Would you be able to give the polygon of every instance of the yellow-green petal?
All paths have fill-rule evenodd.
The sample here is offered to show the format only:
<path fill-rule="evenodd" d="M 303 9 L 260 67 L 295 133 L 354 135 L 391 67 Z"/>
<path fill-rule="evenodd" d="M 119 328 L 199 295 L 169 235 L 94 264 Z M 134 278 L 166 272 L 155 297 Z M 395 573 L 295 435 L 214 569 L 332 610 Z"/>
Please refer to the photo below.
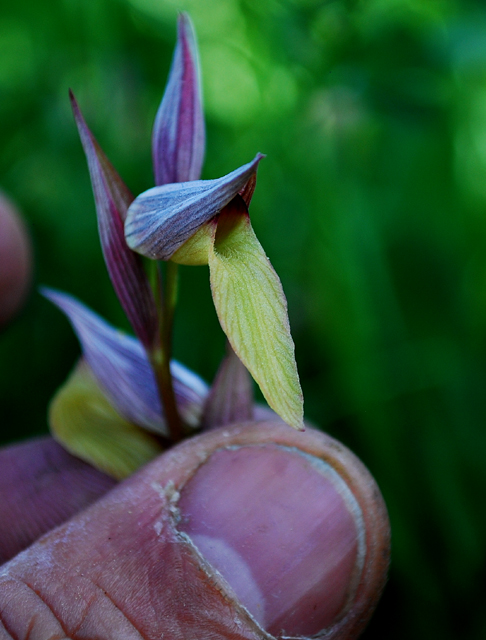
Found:
<path fill-rule="evenodd" d="M 71 453 L 117 479 L 122 479 L 130 475 L 140 467 L 161 453 L 163 449 L 159 441 L 149 433 L 125 420 L 111 405 L 101 390 L 86 362 L 81 360 L 52 400 L 49 410 L 49 422 L 53 437 Z"/>
<path fill-rule="evenodd" d="M 220 214 L 214 241 L 209 253 L 209 262 L 212 294 L 220 323 L 233 349 L 255 379 L 269 405 L 288 424 L 298 429 L 303 429 L 303 399 L 294 354 L 294 345 L 290 332 L 286 301 L 280 281 L 252 229 L 246 207 L 241 198 L 236 198 Z"/>
<path fill-rule="evenodd" d="M 191 236 L 172 256 L 170 260 L 178 264 L 189 266 L 200 266 L 208 264 L 208 257 L 210 249 L 214 236 L 215 223 L 211 221 L 203 225 L 193 236 Z"/>

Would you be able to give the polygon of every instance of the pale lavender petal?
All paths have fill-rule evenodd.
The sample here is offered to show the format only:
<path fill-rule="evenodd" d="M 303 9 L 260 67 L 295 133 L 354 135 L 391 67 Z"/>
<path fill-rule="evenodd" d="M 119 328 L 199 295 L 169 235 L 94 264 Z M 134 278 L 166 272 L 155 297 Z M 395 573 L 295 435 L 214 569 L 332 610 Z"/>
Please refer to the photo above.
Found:
<path fill-rule="evenodd" d="M 155 432 L 168 435 L 154 375 L 146 355 L 145 351 L 138 340 L 114 328 L 96 314 L 70 295 L 47 288 L 42 288 L 42 294 L 64 312 L 70 321 L 81 343 L 85 358 L 101 386 L 115 407 L 127 420 Z M 182 418 L 187 425 L 194 427 L 198 425 L 207 391 L 207 385 L 197 376 L 175 361 L 171 362 L 176 399 Z"/>
<path fill-rule="evenodd" d="M 129 208 L 125 225 L 125 232 L 128 245 L 134 250 L 152 259 L 169 260 L 176 250 L 190 238 L 200 228 L 210 220 L 243 189 L 257 169 L 259 161 L 265 156 L 257 154 L 254 160 L 225 176 L 216 180 L 196 181 L 154 187 L 138 196 Z"/>
<path fill-rule="evenodd" d="M 227 342 L 227 352 L 219 368 L 208 395 L 204 408 L 202 422 L 204 430 L 209 430 L 229 424 L 246 421 L 253 419 L 253 385 L 251 377 L 248 371 Z"/>
<path fill-rule="evenodd" d="M 200 178 L 205 149 L 205 131 L 202 107 L 199 64 L 197 46 L 193 26 L 187 14 L 180 14 L 178 25 L 178 38 L 167 86 L 155 120 L 152 141 L 153 159 L 156 185 L 195 180 Z"/>
<path fill-rule="evenodd" d="M 136 334 L 146 349 L 152 348 L 157 335 L 157 312 L 152 291 L 140 257 L 128 248 L 124 234 L 124 223 L 128 207 L 133 200 L 133 197 L 101 149 L 87 126 L 72 92 L 70 94 L 74 115 L 87 160 L 95 199 L 101 244 L 106 264 L 113 286 L 123 308 Z"/>

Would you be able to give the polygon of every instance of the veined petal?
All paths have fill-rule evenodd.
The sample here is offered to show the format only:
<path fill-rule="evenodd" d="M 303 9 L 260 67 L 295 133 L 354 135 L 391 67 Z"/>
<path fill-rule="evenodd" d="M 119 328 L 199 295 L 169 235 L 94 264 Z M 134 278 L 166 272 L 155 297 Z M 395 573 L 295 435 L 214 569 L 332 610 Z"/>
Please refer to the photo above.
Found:
<path fill-rule="evenodd" d="M 204 406 L 202 422 L 204 430 L 209 430 L 217 427 L 253 419 L 253 382 L 247 370 L 229 344 L 227 344 L 227 352 L 219 368 L 208 395 Z"/>
<path fill-rule="evenodd" d="M 152 291 L 140 257 L 128 248 L 124 234 L 124 223 L 129 205 L 133 201 L 133 197 L 101 149 L 87 126 L 75 99 L 72 93 L 70 93 L 72 108 L 88 164 L 95 200 L 101 244 L 106 264 L 113 286 L 123 308 L 138 338 L 147 349 L 153 347 L 157 334 L 157 312 Z"/>
<path fill-rule="evenodd" d="M 162 445 L 153 435 L 129 422 L 118 413 L 101 390 L 88 364 L 82 358 L 62 387 L 58 390 L 49 407 L 49 423 L 53 437 L 71 453 L 91 464 L 100 470 L 120 480 L 126 477 L 162 452 Z"/>
<path fill-rule="evenodd" d="M 163 98 L 156 117 L 152 139 L 152 146 L 155 180 L 157 185 L 196 180 L 200 178 L 205 149 L 205 128 L 202 108 L 200 74 L 197 46 L 193 26 L 187 14 L 180 14 L 178 24 L 178 37 L 168 81 Z"/>
<path fill-rule="evenodd" d="M 70 321 L 81 343 L 85 358 L 97 380 L 117 411 L 128 421 L 160 434 L 168 435 L 154 375 L 144 350 L 138 340 L 115 329 L 100 317 L 70 295 L 49 289 L 43 288 L 42 293 L 65 313 Z M 208 389 L 206 384 L 198 377 L 180 364 L 173 361 L 170 366 L 174 381 L 174 391 L 182 420 L 189 426 L 197 427 L 199 423 L 203 404 Z"/>
<path fill-rule="evenodd" d="M 298 429 L 303 429 L 303 399 L 294 354 L 294 347 L 288 321 L 286 300 L 278 277 L 265 254 L 252 229 L 245 204 L 238 195 L 219 216 L 214 244 L 210 250 L 209 261 L 212 294 L 220 323 L 234 351 L 255 379 L 269 405 L 288 424 Z"/>
<path fill-rule="evenodd" d="M 171 184 L 153 188 L 139 195 L 129 208 L 125 225 L 126 240 L 130 248 L 152 259 L 169 260 L 178 248 L 182 245 L 237 195 L 256 171 L 262 155 L 258 153 L 254 160 L 220 179 L 204 181 L 195 181 L 176 184 Z"/>

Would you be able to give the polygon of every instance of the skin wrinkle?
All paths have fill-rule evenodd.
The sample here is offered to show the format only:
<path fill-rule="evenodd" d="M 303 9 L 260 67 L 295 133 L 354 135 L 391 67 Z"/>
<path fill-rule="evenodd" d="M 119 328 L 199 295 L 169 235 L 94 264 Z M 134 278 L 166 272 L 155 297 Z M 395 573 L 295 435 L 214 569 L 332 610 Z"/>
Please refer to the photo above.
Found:
<path fill-rule="evenodd" d="M 3 619 L 3 615 L 1 610 L 0 613 L 0 640 L 17 640 L 10 632 L 7 628 L 5 621 Z"/>
<path fill-rule="evenodd" d="M 34 595 L 36 600 L 40 602 L 43 609 L 48 612 L 47 615 L 50 616 L 50 622 L 54 622 L 63 632 L 57 638 L 62 638 L 66 637 L 66 633 L 52 610 L 44 601 L 24 580 L 19 577 L 9 576 L 9 578 L 12 584 L 19 584 L 26 588 L 30 595 Z M 21 640 L 19 636 L 14 631 L 10 624 L 8 624 L 5 618 L 5 607 L 0 612 L 0 621 L 12 640 Z M 32 623 L 35 624 L 38 616 L 38 612 L 34 612 L 29 622 L 28 630 L 31 629 Z M 56 637 L 51 635 L 50 638 L 54 638 Z"/>
<path fill-rule="evenodd" d="M 102 587 L 90 577 L 79 571 L 79 567 L 75 568 L 74 575 L 71 571 L 63 581 L 63 586 L 69 583 L 69 578 L 79 577 L 88 582 L 88 589 L 95 587 L 96 591 L 84 609 L 80 614 L 81 618 L 69 635 L 53 610 L 39 592 L 15 571 L 17 565 L 22 565 L 24 552 L 12 560 L 0 570 L 0 577 L 7 578 L 13 582 L 17 582 L 29 589 L 56 620 L 63 632 L 58 635 L 52 636 L 53 640 L 64 638 L 71 640 L 91 638 L 94 631 L 91 627 L 93 620 L 88 620 L 88 628 L 83 630 L 83 626 L 88 618 L 91 608 L 98 604 L 98 609 L 94 608 L 95 615 L 94 624 L 98 624 L 102 617 L 110 617 L 110 612 L 103 613 L 103 599 L 120 614 L 121 619 L 116 620 L 118 627 L 122 622 L 124 632 L 131 631 L 137 635 L 123 636 L 124 639 L 128 637 L 132 640 L 145 640 L 146 638 L 109 595 L 107 589 Z M 52 552 L 44 547 L 45 556 L 41 558 L 37 552 L 36 559 L 36 564 L 45 568 L 53 568 L 58 565 Z M 69 541 L 71 531 L 78 529 L 73 523 L 66 523 L 64 534 L 56 543 L 63 545 Z M 63 608 L 67 604 L 67 615 L 74 616 L 68 598 L 64 597 L 62 593 L 56 593 L 56 598 L 60 597 Z M 93 565 L 103 564 L 103 560 L 101 556 L 91 559 Z M 102 636 L 103 640 L 115 638 L 119 640 L 119 637 L 110 635 Z M 84 583 L 82 597 L 84 597 L 86 587 Z M 3 589 L 0 584 L 0 595 Z M 86 637 L 86 631 L 90 634 Z M 0 621 L 2 619 L 0 611 Z M 128 629 L 125 625 L 129 625 Z M 40 637 L 44 640 L 44 636 Z"/>
<path fill-rule="evenodd" d="M 129 627 L 126 631 L 133 631 L 136 635 L 130 637 L 134 639 L 146 640 L 147 638 L 137 627 L 105 589 L 100 586 L 93 580 L 89 580 L 89 584 L 96 589 L 85 605 L 76 626 L 71 629 L 69 634 L 54 610 L 40 592 L 31 585 L 23 578 L 15 576 L 13 580 L 25 585 L 40 601 L 53 617 L 58 625 L 62 629 L 62 633 L 51 638 L 68 638 L 72 640 L 79 638 L 84 640 L 87 632 L 91 633 L 89 616 L 93 609 L 98 617 L 103 607 L 103 599 L 109 602 L 122 616 L 122 621 L 128 623 Z M 28 635 L 22 640 L 27 640 L 33 629 L 40 631 L 34 627 L 37 617 L 37 613 L 34 613 L 33 619 L 29 622 Z M 8 632 L 14 640 L 18 639 L 9 628 Z M 2 614 L 0 611 L 0 621 L 4 622 L 2 619 Z"/>
<path fill-rule="evenodd" d="M 30 623 L 24 640 L 30 640 L 33 629 L 36 622 L 37 617 L 34 613 L 34 615 L 32 618 Z"/>
<path fill-rule="evenodd" d="M 37 590 L 23 578 L 19 576 L 16 576 L 16 579 L 27 587 L 31 592 L 37 596 L 37 597 L 51 614 L 55 620 L 59 625 L 65 635 L 68 636 L 67 631 L 64 626 L 62 622 L 57 615 L 52 607 L 47 601 L 40 593 L 38 590 Z"/>
<path fill-rule="evenodd" d="M 123 617 L 130 625 L 142 640 L 146 640 L 146 638 L 140 631 L 135 624 L 122 609 L 110 595 L 107 590 L 103 588 L 93 580 L 90 580 L 91 584 L 101 593 L 102 597 L 107 599 L 113 606 L 117 610 L 118 610 Z M 88 612 L 88 608 L 87 607 L 85 617 L 72 633 L 73 636 L 81 629 L 87 616 Z M 94 593 L 92 601 L 90 605 L 95 603 L 98 599 L 96 593 Z"/>
<path fill-rule="evenodd" d="M 71 636 L 74 636 L 79 632 L 86 620 L 87 615 L 94 603 L 97 599 L 97 594 L 95 592 L 86 604 L 85 614 L 81 618 L 80 622 L 74 627 L 71 633 Z"/>

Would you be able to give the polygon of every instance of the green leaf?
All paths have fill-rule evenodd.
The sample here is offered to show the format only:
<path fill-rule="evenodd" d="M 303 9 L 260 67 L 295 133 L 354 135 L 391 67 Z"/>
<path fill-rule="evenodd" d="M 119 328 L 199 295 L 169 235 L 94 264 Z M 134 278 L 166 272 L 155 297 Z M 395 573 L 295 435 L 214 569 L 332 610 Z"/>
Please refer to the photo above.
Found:
<path fill-rule="evenodd" d="M 91 464 L 98 469 L 118 479 L 125 478 L 163 451 L 161 443 L 152 435 L 124 419 L 111 405 L 97 383 L 87 363 L 81 359 L 63 386 L 57 391 L 49 407 L 49 422 L 53 437 L 72 454 Z"/>
<path fill-rule="evenodd" d="M 251 226 L 246 206 L 239 195 L 220 213 L 214 241 L 209 253 L 209 261 L 212 295 L 220 323 L 234 351 L 255 379 L 270 407 L 290 425 L 298 429 L 303 429 L 303 399 L 294 354 L 294 346 L 289 327 L 286 299 L 279 279 L 255 235 Z"/>

